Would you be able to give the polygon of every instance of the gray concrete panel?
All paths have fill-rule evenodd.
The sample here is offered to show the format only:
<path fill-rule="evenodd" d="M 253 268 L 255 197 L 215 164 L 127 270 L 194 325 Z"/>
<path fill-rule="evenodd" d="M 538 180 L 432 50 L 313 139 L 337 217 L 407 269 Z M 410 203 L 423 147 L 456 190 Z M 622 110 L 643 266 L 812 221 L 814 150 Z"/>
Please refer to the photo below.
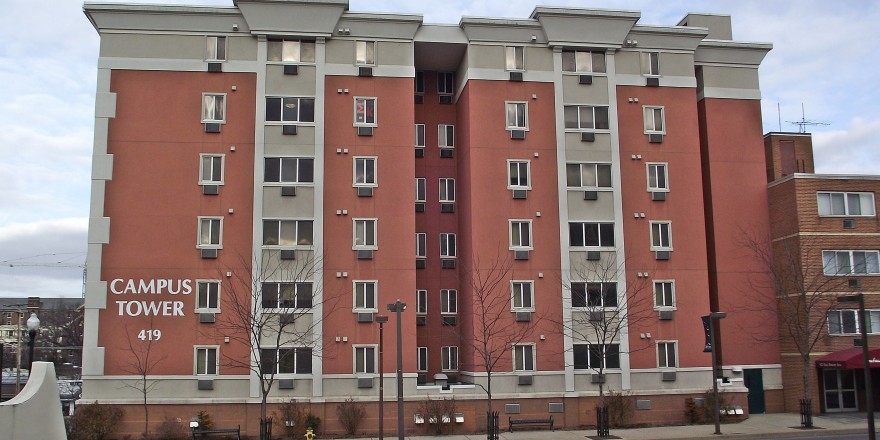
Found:
<path fill-rule="evenodd" d="M 266 95 L 275 96 L 287 96 L 314 97 L 316 93 L 316 67 L 313 65 L 297 65 L 297 75 L 284 75 L 284 66 L 280 64 L 270 64 L 266 66 Z"/>
<path fill-rule="evenodd" d="M 594 75 L 592 78 L 593 84 L 579 84 L 579 79 L 580 75 L 562 75 L 564 105 L 609 105 L 608 81 L 608 77 Z"/>
<path fill-rule="evenodd" d="M 278 219 L 290 218 L 291 213 L 295 213 L 297 219 L 310 219 L 314 217 L 314 186 L 296 186 L 296 196 L 281 196 L 281 186 L 265 186 L 263 193 L 263 217 L 268 218 L 280 218 Z"/>

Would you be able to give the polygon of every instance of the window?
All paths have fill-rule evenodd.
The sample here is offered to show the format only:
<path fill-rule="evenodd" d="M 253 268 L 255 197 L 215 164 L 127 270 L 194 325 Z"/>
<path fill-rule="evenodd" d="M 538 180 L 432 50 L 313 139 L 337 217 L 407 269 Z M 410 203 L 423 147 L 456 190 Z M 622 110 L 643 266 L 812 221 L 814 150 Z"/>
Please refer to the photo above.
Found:
<path fill-rule="evenodd" d="M 426 372 L 428 369 L 428 347 L 420 346 L 416 348 L 418 353 L 417 364 L 417 372 Z"/>
<path fill-rule="evenodd" d="M 455 178 L 439 178 L 439 201 L 442 203 L 453 203 L 455 200 Z"/>
<path fill-rule="evenodd" d="M 264 181 L 271 183 L 313 183 L 314 179 L 314 158 L 290 157 L 268 157 L 264 159 Z"/>
<path fill-rule="evenodd" d="M 353 250 L 377 249 L 377 242 L 376 238 L 377 234 L 377 219 L 353 219 L 353 225 L 354 229 L 353 234 Z"/>
<path fill-rule="evenodd" d="M 210 217 L 199 217 L 199 233 L 198 248 L 218 248 L 222 247 L 222 218 Z"/>
<path fill-rule="evenodd" d="M 428 308 L 428 297 L 427 290 L 421 289 L 416 291 L 416 314 L 421 314 L 419 315 L 427 314 Z"/>
<path fill-rule="evenodd" d="M 196 312 L 215 312 L 219 311 L 219 295 L 220 285 L 219 281 L 215 281 L 197 280 L 196 301 Z"/>
<path fill-rule="evenodd" d="M 512 160 L 508 160 L 508 189 L 530 189 L 530 181 L 529 177 L 530 173 L 530 161 Z"/>
<path fill-rule="evenodd" d="M 574 370 L 590 370 L 588 369 L 598 370 L 608 368 L 615 369 L 620 367 L 620 353 L 619 344 L 573 344 Z"/>
<path fill-rule="evenodd" d="M 509 130 L 523 130 L 528 129 L 528 103 L 522 102 L 506 102 L 506 128 Z"/>
<path fill-rule="evenodd" d="M 457 371 L 459 367 L 458 356 L 458 346 L 442 346 L 441 349 L 441 371 Z"/>
<path fill-rule="evenodd" d="M 195 355 L 195 375 L 214 375 L 218 374 L 218 355 L 219 347 L 194 347 Z"/>
<path fill-rule="evenodd" d="M 511 281 L 511 293 L 512 297 L 511 301 L 513 310 L 534 310 L 533 281 Z"/>
<path fill-rule="evenodd" d="M 457 291 L 453 289 L 441 289 L 440 293 L 441 305 L 441 314 L 445 314 L 449 315 L 453 314 L 457 314 Z"/>
<path fill-rule="evenodd" d="M 266 109 L 265 118 L 267 122 L 302 122 L 313 123 L 315 120 L 315 98 L 287 97 L 266 97 Z"/>
<path fill-rule="evenodd" d="M 425 89 L 424 72 L 422 71 L 416 71 L 415 76 L 414 86 L 414 90 L 415 94 L 421 95 L 425 93 Z"/>
<path fill-rule="evenodd" d="M 505 50 L 505 66 L 506 70 L 520 71 L 524 69 L 524 47 L 520 46 L 509 46 L 504 48 Z"/>
<path fill-rule="evenodd" d="M 277 308 L 286 309 L 294 308 L 303 309 L 308 309 L 313 307 L 313 286 L 311 282 L 265 282 L 261 284 L 262 303 L 262 308 L 267 309 L 273 309 Z"/>
<path fill-rule="evenodd" d="M 225 94 L 204 93 L 202 96 L 203 101 L 202 110 L 202 123 L 225 123 Z"/>
<path fill-rule="evenodd" d="M 376 41 L 356 41 L 356 65 L 375 65 L 375 59 Z"/>
<path fill-rule="evenodd" d="M 528 250 L 533 249 L 531 238 L 531 221 L 527 220 L 509 220 L 510 230 L 510 250 Z"/>
<path fill-rule="evenodd" d="M 595 163 L 566 163 L 567 188 L 612 188 L 611 168 L 611 164 Z"/>
<path fill-rule="evenodd" d="M 641 64 L 642 74 L 646 76 L 660 76 L 659 66 L 660 60 L 660 56 L 659 52 L 641 52 Z"/>
<path fill-rule="evenodd" d="M 655 222 L 651 221 L 651 250 L 672 250 L 671 239 L 671 222 Z"/>
<path fill-rule="evenodd" d="M 861 333 L 860 323 L 858 317 L 858 310 L 834 310 L 828 312 L 828 332 L 832 335 L 852 335 Z M 865 310 L 866 332 L 876 334 L 880 333 L 880 310 Z"/>
<path fill-rule="evenodd" d="M 415 202 L 420 202 L 424 203 L 426 200 L 426 178 L 415 178 Z"/>
<path fill-rule="evenodd" d="M 438 94 L 443 95 L 450 95 L 454 94 L 454 72 L 437 72 L 437 90 Z"/>
<path fill-rule="evenodd" d="M 427 254 L 426 246 L 426 233 L 416 233 L 416 258 L 426 258 Z"/>
<path fill-rule="evenodd" d="M 355 113 L 354 126 L 370 126 L 374 127 L 377 126 L 376 119 L 376 111 L 377 99 L 370 97 L 354 97 L 354 103 L 355 107 L 354 112 Z"/>
<path fill-rule="evenodd" d="M 573 247 L 611 247 L 615 246 L 614 235 L 614 223 L 578 222 L 569 222 L 569 245 Z"/>
<path fill-rule="evenodd" d="M 605 73 L 606 69 L 605 56 L 604 52 L 598 51 L 562 51 L 562 68 L 563 72 L 587 73 Z"/>
<path fill-rule="evenodd" d="M 822 251 L 824 275 L 848 275 L 852 274 L 861 275 L 875 275 L 880 274 L 880 252 L 876 251 L 842 250 L 844 251 Z"/>
<path fill-rule="evenodd" d="M 263 220 L 263 246 L 281 246 L 286 247 L 299 246 L 309 246 L 313 244 L 313 220 Z"/>
<path fill-rule="evenodd" d="M 650 134 L 665 134 L 664 111 L 664 107 L 646 107 L 643 108 L 644 112 L 644 123 L 645 133 Z"/>
<path fill-rule="evenodd" d="M 869 192 L 817 192 L 819 216 L 875 216 L 874 194 Z"/>
<path fill-rule="evenodd" d="M 668 191 L 669 189 L 667 179 L 667 163 L 648 163 L 647 165 L 648 191 Z"/>
<path fill-rule="evenodd" d="M 670 308 L 675 306 L 674 281 L 668 280 L 670 281 L 654 281 L 654 291 L 655 307 L 660 308 Z"/>
<path fill-rule="evenodd" d="M 296 348 L 260 349 L 260 357 L 261 361 L 260 366 L 262 375 L 279 374 L 312 374 L 312 349 L 305 347 L 298 347 Z"/>
<path fill-rule="evenodd" d="M 438 127 L 438 147 L 443 148 L 454 148 L 454 125 L 444 124 L 439 124 Z"/>
<path fill-rule="evenodd" d="M 202 154 L 200 157 L 200 184 L 223 184 L 224 180 L 223 168 L 224 160 L 224 155 L 218 155 Z"/>
<path fill-rule="evenodd" d="M 358 187 L 367 187 L 365 186 L 373 187 L 377 186 L 376 171 L 376 167 L 377 157 L 355 157 L 353 161 L 353 186 Z"/>
<path fill-rule="evenodd" d="M 314 63 L 316 50 L 315 42 L 290 40 L 270 40 L 268 43 L 268 61 L 295 63 Z"/>
<path fill-rule="evenodd" d="M 354 281 L 353 285 L 354 291 L 354 310 L 357 312 L 373 312 L 377 311 L 376 301 L 377 285 L 377 281 Z"/>
<path fill-rule="evenodd" d="M 226 37 L 222 36 L 207 36 L 207 49 L 206 60 L 211 61 L 221 61 L 226 60 Z"/>
<path fill-rule="evenodd" d="M 677 351 L 676 342 L 673 341 L 657 342 L 658 368 L 673 368 L 677 367 Z"/>
<path fill-rule="evenodd" d="M 454 233 L 440 233 L 440 258 L 456 258 L 456 237 Z"/>
<path fill-rule="evenodd" d="M 514 371 L 535 371 L 535 366 L 534 345 L 513 345 L 514 357 Z"/>
<path fill-rule="evenodd" d="M 415 147 L 420 148 L 424 148 L 426 145 L 426 128 L 425 124 L 415 124 Z"/>
<path fill-rule="evenodd" d="M 606 130 L 610 128 L 609 117 L 609 110 L 607 106 L 569 105 L 564 107 L 564 123 L 566 129 L 595 130 Z"/>
<path fill-rule="evenodd" d="M 353 346 L 354 354 L 354 365 L 353 370 L 355 374 L 372 374 L 376 373 L 376 346 Z"/>
<path fill-rule="evenodd" d="M 604 307 L 618 307 L 617 283 L 613 282 L 573 282 L 571 285 L 571 295 L 572 307 L 580 308 L 587 307 L 595 308 Z"/>

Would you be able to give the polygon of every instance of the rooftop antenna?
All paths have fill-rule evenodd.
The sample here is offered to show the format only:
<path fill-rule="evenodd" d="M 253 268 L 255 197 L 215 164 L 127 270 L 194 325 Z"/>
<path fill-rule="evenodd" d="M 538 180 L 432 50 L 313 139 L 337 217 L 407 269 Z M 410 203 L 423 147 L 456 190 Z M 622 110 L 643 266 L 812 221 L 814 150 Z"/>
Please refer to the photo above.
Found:
<path fill-rule="evenodd" d="M 829 122 L 821 121 L 806 120 L 805 117 L 804 105 L 802 102 L 802 119 L 799 121 L 786 121 L 791 124 L 798 125 L 799 129 L 798 133 L 806 133 L 806 126 L 827 126 L 831 124 Z"/>

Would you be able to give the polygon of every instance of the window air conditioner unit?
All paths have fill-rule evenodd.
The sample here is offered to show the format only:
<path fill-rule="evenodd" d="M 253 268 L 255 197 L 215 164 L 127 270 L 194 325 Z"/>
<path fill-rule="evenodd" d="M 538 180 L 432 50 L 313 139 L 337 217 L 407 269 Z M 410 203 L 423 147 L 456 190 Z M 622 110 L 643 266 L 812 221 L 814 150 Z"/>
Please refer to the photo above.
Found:
<path fill-rule="evenodd" d="M 590 261 L 595 261 L 600 260 L 601 256 L 601 255 L 600 251 L 587 251 L 586 259 Z"/>
<path fill-rule="evenodd" d="M 648 135 L 649 144 L 650 143 L 662 143 L 663 141 L 663 136 L 665 135 L 658 133 L 652 133 Z"/>
<path fill-rule="evenodd" d="M 601 384 L 605 383 L 606 379 L 605 375 L 603 374 L 591 374 L 591 383 L 596 384 Z"/>
<path fill-rule="evenodd" d="M 596 191 L 584 191 L 584 200 L 597 200 L 598 198 L 598 192 Z"/>
<path fill-rule="evenodd" d="M 205 123 L 204 126 L 204 131 L 207 133 L 219 133 L 221 130 L 221 124 L 219 123 Z"/>
<path fill-rule="evenodd" d="M 416 316 L 416 325 L 419 326 L 425 326 L 427 323 L 427 317 L 423 315 L 418 315 L 420 316 Z"/>
<path fill-rule="evenodd" d="M 373 378 L 358 378 L 358 388 L 373 388 L 373 384 L 374 380 Z"/>
<path fill-rule="evenodd" d="M 279 321 L 281 325 L 287 325 L 292 324 L 296 321 L 297 317 L 298 316 L 294 313 L 285 313 L 279 315 Z M 288 306 L 292 306 L 294 304 L 288 304 Z"/>
<path fill-rule="evenodd" d="M 203 190 L 203 194 L 206 195 L 218 195 L 219 193 L 219 186 L 217 185 L 204 185 L 202 186 Z"/>
<path fill-rule="evenodd" d="M 296 258 L 296 254 L 295 250 L 287 249 L 280 251 L 280 259 L 283 260 L 295 260 Z"/>
<path fill-rule="evenodd" d="M 532 313 L 528 311 L 519 311 L 515 313 L 515 317 L 517 322 L 530 322 Z"/>
<path fill-rule="evenodd" d="M 659 78 L 657 77 L 648 77 L 646 80 L 646 86 L 651 87 L 658 87 L 659 85 Z"/>
<path fill-rule="evenodd" d="M 360 136 L 373 136 L 373 127 L 357 127 L 357 135 Z"/>
<path fill-rule="evenodd" d="M 453 151 L 455 150 L 448 148 L 441 148 L 440 151 L 440 157 L 443 158 L 452 158 L 453 156 Z"/>
<path fill-rule="evenodd" d="M 441 213 L 451 213 L 455 212 L 455 207 L 454 203 L 441 203 L 440 208 Z"/>
<path fill-rule="evenodd" d="M 208 63 L 207 64 L 207 71 L 213 73 L 222 72 L 222 63 L 216 62 L 210 62 Z"/>
<path fill-rule="evenodd" d="M 417 376 L 417 384 L 422 385 L 427 383 L 427 374 L 425 373 L 418 373 Z M 416 424 L 424 423 L 424 418 L 419 414 L 415 414 L 415 420 Z M 421 422 L 419 422 L 419 419 L 421 419 Z"/>
<path fill-rule="evenodd" d="M 216 259 L 218 256 L 218 249 L 214 248 L 210 248 L 206 249 L 201 249 L 201 258 L 206 259 Z"/>
<path fill-rule="evenodd" d="M 371 250 L 358 250 L 357 253 L 357 259 L 362 260 L 369 260 L 373 259 L 373 251 Z"/>
<path fill-rule="evenodd" d="M 852 278 L 848 279 L 848 287 L 851 288 L 857 288 L 861 287 L 861 280 L 857 278 Z"/>
<path fill-rule="evenodd" d="M 670 251 L 657 251 L 656 250 L 655 255 L 656 260 L 669 260 L 670 258 Z"/>
<path fill-rule="evenodd" d="M 594 311 L 589 311 L 589 321 L 595 322 L 602 321 L 604 320 L 605 316 L 604 311 L 600 310 L 592 310 Z"/>
<path fill-rule="evenodd" d="M 595 140 L 595 133 L 593 132 L 581 132 L 581 141 L 584 142 L 594 142 Z"/>
<path fill-rule="evenodd" d="M 296 196 L 297 194 L 296 187 L 294 186 L 285 186 L 281 187 L 281 195 L 284 196 Z"/>
<path fill-rule="evenodd" d="M 214 380 L 212 379 L 199 379 L 197 383 L 198 390 L 213 390 L 214 388 Z"/>
<path fill-rule="evenodd" d="M 359 67 L 358 72 L 358 76 L 365 77 L 372 77 L 373 75 L 373 69 L 370 67 Z"/>
<path fill-rule="evenodd" d="M 592 75 L 579 75 L 579 84 L 586 85 L 590 85 L 593 83 L 593 79 Z"/>
<path fill-rule="evenodd" d="M 202 323 L 214 323 L 215 321 L 215 314 L 213 313 L 199 313 L 199 322 Z"/>
<path fill-rule="evenodd" d="M 298 66 L 296 65 L 284 65 L 283 68 L 283 74 L 286 75 L 298 75 Z"/>
<path fill-rule="evenodd" d="M 449 105 L 453 103 L 453 96 L 451 95 L 440 95 L 439 98 L 439 103 L 445 105 Z"/>
<path fill-rule="evenodd" d="M 674 317 L 674 310 L 660 310 L 659 313 L 659 319 L 662 320 L 672 320 Z"/>
<path fill-rule="evenodd" d="M 297 125 L 286 124 L 288 125 L 282 125 L 282 134 L 285 135 L 297 135 Z"/>
<path fill-rule="evenodd" d="M 457 323 L 457 316 L 446 315 L 442 317 L 442 325 L 447 326 L 455 326 Z"/>
<path fill-rule="evenodd" d="M 519 140 L 524 140 L 526 135 L 524 130 L 511 130 L 510 133 L 510 139 Z"/>
<path fill-rule="evenodd" d="M 512 190 L 512 195 L 513 199 L 526 199 L 527 197 L 528 192 L 529 191 L 520 189 L 521 190 Z"/>
<path fill-rule="evenodd" d="M 518 385 L 525 386 L 534 384 L 533 383 L 533 376 L 531 375 L 522 375 L 518 376 Z"/>
<path fill-rule="evenodd" d="M 357 313 L 357 322 L 360 323 L 372 323 L 373 321 L 373 313 L 369 313 L 361 312 L 362 313 Z"/>
<path fill-rule="evenodd" d="M 664 381 L 676 381 L 677 375 L 675 371 L 666 371 L 661 373 L 661 380 Z"/>
<path fill-rule="evenodd" d="M 373 187 L 357 187 L 356 193 L 357 192 L 357 197 L 372 197 L 373 195 Z"/>
<path fill-rule="evenodd" d="M 414 103 L 417 104 L 423 104 L 424 102 L 424 96 L 422 95 L 414 95 Z"/>
<path fill-rule="evenodd" d="M 510 81 L 514 81 L 519 82 L 523 81 L 523 72 L 511 72 L 510 71 L 509 76 Z"/>
<path fill-rule="evenodd" d="M 415 203 L 415 212 L 425 212 L 425 203 Z"/>
<path fill-rule="evenodd" d="M 665 201 L 667 193 L 665 192 L 656 191 L 651 193 L 652 199 L 652 201 Z"/>
<path fill-rule="evenodd" d="M 279 379 L 279 383 L 278 388 L 287 390 L 294 389 L 294 379 Z"/>
<path fill-rule="evenodd" d="M 856 225 L 855 219 L 843 219 L 843 228 L 846 229 L 853 229 L 857 226 Z"/>
<path fill-rule="evenodd" d="M 421 158 L 425 156 L 425 149 L 420 147 L 416 147 L 418 148 L 415 148 L 415 157 L 417 158 Z"/>
<path fill-rule="evenodd" d="M 529 260 L 530 256 L 530 251 L 528 250 L 517 250 L 515 251 L 514 252 L 514 260 Z"/>
<path fill-rule="evenodd" d="M 444 269 L 454 269 L 456 266 L 456 260 L 452 259 L 445 259 L 441 260 L 441 267 Z"/>
<path fill-rule="evenodd" d="M 426 267 L 426 260 L 424 259 L 416 259 L 416 269 L 425 269 Z"/>

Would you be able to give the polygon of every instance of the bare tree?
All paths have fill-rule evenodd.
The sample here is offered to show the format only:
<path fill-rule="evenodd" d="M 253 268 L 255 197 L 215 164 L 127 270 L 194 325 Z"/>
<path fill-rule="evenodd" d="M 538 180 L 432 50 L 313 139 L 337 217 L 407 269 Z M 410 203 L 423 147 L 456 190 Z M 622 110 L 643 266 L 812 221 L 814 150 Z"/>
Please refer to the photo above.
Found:
<path fill-rule="evenodd" d="M 144 425 L 143 438 L 149 438 L 149 414 L 148 397 L 150 392 L 158 385 L 159 381 L 148 378 L 155 369 L 168 356 L 157 354 L 154 346 L 161 338 L 161 332 L 153 328 L 153 317 L 150 315 L 147 326 L 142 326 L 140 332 L 129 332 L 128 322 L 124 326 L 124 334 L 128 335 L 126 339 L 127 347 L 123 348 L 126 361 L 122 369 L 129 374 L 137 375 L 138 379 L 133 383 L 124 382 L 124 386 L 135 390 L 141 395 L 144 414 Z"/>
<path fill-rule="evenodd" d="M 40 310 L 39 317 L 41 322 L 40 329 L 39 348 L 43 354 L 41 358 L 55 363 L 58 374 L 70 373 L 74 366 L 81 366 L 81 354 L 83 342 L 83 307 L 59 301 L 56 308 L 44 308 Z M 61 368 L 66 364 L 67 368 Z"/>
<path fill-rule="evenodd" d="M 624 259 L 617 258 L 618 253 L 603 253 L 598 260 L 587 259 L 585 254 L 581 259 L 572 261 L 570 279 L 563 281 L 564 287 L 570 291 L 572 311 L 570 322 L 562 321 L 558 327 L 570 332 L 574 341 L 583 342 L 574 346 L 575 368 L 587 368 L 602 376 L 607 368 L 619 368 L 619 356 L 625 352 L 620 349 L 620 337 L 623 332 L 647 320 L 655 319 L 653 297 L 646 278 L 626 279 Z M 605 387 L 604 378 L 599 381 L 599 407 L 605 407 Z M 625 353 L 636 351 L 632 346 Z"/>
<path fill-rule="evenodd" d="M 749 308 L 752 312 L 774 314 L 779 324 L 778 332 L 770 335 L 751 332 L 752 336 L 759 341 L 777 341 L 781 339 L 790 343 L 797 351 L 800 362 L 803 392 L 802 397 L 805 401 L 810 399 L 810 356 L 816 346 L 827 334 L 825 327 L 828 313 L 836 307 L 838 294 L 846 291 L 848 279 L 844 277 L 826 275 L 820 246 L 815 237 L 794 236 L 779 240 L 772 241 L 766 238 L 760 238 L 749 234 L 745 244 L 769 275 L 764 277 L 751 277 L 750 284 L 756 292 L 771 290 L 776 296 L 752 295 Z"/>
<path fill-rule="evenodd" d="M 217 321 L 216 330 L 249 349 L 249 357 L 222 356 L 221 364 L 232 367 L 246 368 L 259 378 L 261 398 L 261 438 L 266 439 L 267 409 L 267 399 L 278 374 L 311 374 L 312 359 L 321 348 L 321 342 L 314 332 L 334 309 L 339 297 L 325 295 L 321 288 L 321 268 L 323 259 L 313 250 L 295 252 L 292 259 L 282 257 L 279 251 L 263 251 L 254 258 L 249 272 L 241 269 L 233 272 L 232 280 L 222 297 L 222 318 Z"/>
<path fill-rule="evenodd" d="M 474 255 L 470 266 L 462 275 L 462 284 L 467 285 L 472 294 L 473 319 L 472 334 L 460 339 L 464 347 L 472 350 L 479 365 L 483 368 L 487 377 L 485 386 L 475 382 L 479 386 L 487 393 L 487 412 L 492 413 L 492 382 L 493 374 L 502 360 L 510 359 L 511 350 L 513 346 L 520 344 L 532 335 L 542 319 L 543 313 L 533 313 L 528 321 L 515 322 L 515 318 L 511 311 L 511 287 L 512 263 L 510 257 L 499 254 L 489 261 L 482 261 L 479 256 Z M 531 292 L 522 296 L 532 302 Z M 524 306 L 533 306 L 533 304 L 520 304 Z"/>

